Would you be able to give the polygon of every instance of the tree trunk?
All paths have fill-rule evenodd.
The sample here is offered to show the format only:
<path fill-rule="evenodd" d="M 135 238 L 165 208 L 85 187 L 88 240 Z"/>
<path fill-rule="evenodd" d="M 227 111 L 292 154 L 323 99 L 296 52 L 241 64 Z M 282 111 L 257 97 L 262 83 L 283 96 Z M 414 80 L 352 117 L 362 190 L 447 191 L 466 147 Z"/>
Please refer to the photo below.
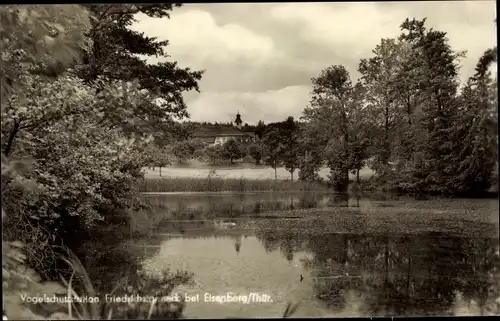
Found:
<path fill-rule="evenodd" d="M 387 235 L 385 238 L 385 275 L 384 279 L 386 283 L 386 285 L 389 281 L 389 238 Z"/>
<path fill-rule="evenodd" d="M 7 144 L 4 151 L 5 156 L 8 156 L 12 148 L 15 137 L 16 137 L 19 130 L 21 121 L 17 121 L 17 119 L 14 124 L 14 126 L 9 136 L 9 138 L 7 142 Z"/>
<path fill-rule="evenodd" d="M 388 164 L 390 152 L 389 139 L 389 107 L 388 103 L 386 103 L 385 110 L 384 119 L 385 117 L 384 132 L 384 142 L 383 159 L 383 163 L 386 167 Z"/>
<path fill-rule="evenodd" d="M 294 179 L 294 170 L 293 170 L 290 172 L 291 176 L 291 180 L 293 183 Z"/>
<path fill-rule="evenodd" d="M 128 100 L 128 91 L 127 84 L 125 80 L 122 80 L 121 85 L 122 85 L 123 95 L 125 102 L 129 101 Z"/>
<path fill-rule="evenodd" d="M 356 175 L 357 184 L 359 185 L 360 183 L 360 170 L 358 167 Z"/>
<path fill-rule="evenodd" d="M 411 97 L 409 93 L 407 96 L 407 107 L 408 123 L 410 125 L 412 125 L 411 116 L 412 112 L 411 107 Z"/>
<path fill-rule="evenodd" d="M 344 265 L 347 265 L 349 260 L 348 253 L 348 248 L 349 242 L 348 237 L 347 235 L 349 234 L 344 234 L 344 251 L 343 255 Z"/>
<path fill-rule="evenodd" d="M 159 170 L 159 176 L 162 177 L 162 168 L 160 165 Z"/>
<path fill-rule="evenodd" d="M 336 188 L 337 192 L 344 193 L 348 190 L 349 180 L 349 170 L 346 168 L 342 168 L 340 171 L 340 179 L 339 177 L 336 184 Z"/>
<path fill-rule="evenodd" d="M 406 290 L 407 298 L 411 297 L 410 296 L 410 292 L 411 276 L 411 250 L 409 247 L 408 257 L 408 261 L 407 278 Z"/>
<path fill-rule="evenodd" d="M 274 167 L 275 175 L 275 179 L 277 182 L 277 167 Z"/>
<path fill-rule="evenodd" d="M 343 148 L 345 153 L 345 157 L 349 155 L 349 140 L 348 125 L 348 121 L 344 106 L 342 103 L 342 117 L 343 139 Z M 344 163 L 342 167 L 341 175 L 342 175 L 341 179 L 338 185 L 338 191 L 343 193 L 347 191 L 349 182 L 349 170 L 348 165 Z"/>

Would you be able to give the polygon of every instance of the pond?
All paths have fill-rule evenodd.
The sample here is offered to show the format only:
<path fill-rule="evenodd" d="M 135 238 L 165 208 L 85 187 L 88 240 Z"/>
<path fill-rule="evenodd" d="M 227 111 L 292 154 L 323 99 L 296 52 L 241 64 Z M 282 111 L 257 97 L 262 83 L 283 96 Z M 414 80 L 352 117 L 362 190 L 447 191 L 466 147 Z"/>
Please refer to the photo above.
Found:
<path fill-rule="evenodd" d="M 124 237 L 115 248 L 128 248 L 129 255 L 135 255 L 148 271 L 157 272 L 166 269 L 194 272 L 193 282 L 176 288 L 175 292 L 189 299 L 184 316 L 195 318 L 258 317 L 281 317 L 288 302 L 299 303 L 295 317 L 373 316 L 483 315 L 498 313 L 500 293 L 498 230 L 498 200 L 467 200 L 435 199 L 418 201 L 402 197 L 361 197 L 314 193 L 211 193 L 144 195 L 152 209 L 135 215 L 132 221 L 130 238 Z M 95 261 L 91 269 L 99 269 Z"/>

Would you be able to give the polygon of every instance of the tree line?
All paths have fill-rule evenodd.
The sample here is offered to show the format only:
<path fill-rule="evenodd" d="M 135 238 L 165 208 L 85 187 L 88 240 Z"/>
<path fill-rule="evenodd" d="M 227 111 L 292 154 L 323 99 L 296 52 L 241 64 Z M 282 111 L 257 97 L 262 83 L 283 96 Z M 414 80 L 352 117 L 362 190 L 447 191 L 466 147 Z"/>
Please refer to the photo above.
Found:
<path fill-rule="evenodd" d="M 235 160 L 248 157 L 248 161 L 253 162 L 257 165 L 265 164 L 275 169 L 275 175 L 278 167 L 284 166 L 290 173 L 292 181 L 294 178 L 294 174 L 299 166 L 301 147 L 300 141 L 301 125 L 292 117 L 288 117 L 285 121 L 266 124 L 260 120 L 256 126 L 247 124 L 241 131 L 252 133 L 255 138 L 248 142 L 235 138 L 230 139 L 223 144 L 207 143 L 200 139 L 193 137 L 193 124 L 186 124 L 184 128 L 187 134 L 182 140 L 169 143 L 165 145 L 158 144 L 150 149 L 147 155 L 150 165 L 160 167 L 169 165 L 175 162 L 184 163 L 193 158 L 216 164 L 228 160 L 232 165 Z M 222 126 L 231 127 L 233 124 L 202 123 L 208 125 L 218 127 Z"/>
<path fill-rule="evenodd" d="M 318 180 L 318 170 L 325 165 L 330 171 L 329 182 L 339 191 L 347 191 L 350 171 L 356 174 L 359 180 L 359 170 L 367 165 L 375 174 L 371 182 L 379 188 L 401 192 L 472 196 L 481 194 L 498 185 L 498 111 L 497 76 L 492 76 L 490 68 L 497 60 L 496 47 L 485 51 L 477 63 L 474 74 L 462 85 L 459 80 L 460 59 L 464 58 L 467 53 L 454 51 L 450 46 L 445 32 L 426 28 L 426 20 L 406 19 L 401 25 L 401 36 L 391 39 L 384 39 L 372 50 L 372 56 L 360 60 L 358 68 L 361 78 L 353 85 L 349 72 L 344 66 L 336 65 L 325 68 L 312 81 L 311 101 L 297 122 L 291 116 L 282 122 L 267 124 L 260 122 L 257 142 L 249 148 L 250 155 L 275 169 L 283 165 L 290 173 L 292 178 L 297 169 L 301 180 Z"/>
<path fill-rule="evenodd" d="M 353 85 L 346 67 L 335 65 L 324 69 L 318 77 L 312 79 L 313 90 L 310 105 L 304 110 L 303 117 L 306 124 L 304 139 L 307 150 L 325 161 L 331 172 L 331 181 L 339 191 L 347 188 L 349 171 L 368 165 L 375 170 L 379 184 L 388 184 L 391 189 L 403 192 L 419 192 L 440 194 L 475 195 L 483 193 L 497 182 L 498 170 L 497 75 L 493 78 L 488 68 L 497 60 L 496 48 L 486 50 L 477 63 L 474 74 L 461 88 L 458 76 L 460 58 L 465 57 L 465 52 L 456 52 L 450 46 L 445 32 L 426 27 L 426 20 L 406 19 L 400 26 L 402 33 L 398 38 L 384 39 L 374 48 L 372 56 L 360 60 L 358 70 L 361 74 L 360 80 Z M 318 168 L 318 162 L 314 160 L 303 162 L 304 169 L 314 173 Z"/>
<path fill-rule="evenodd" d="M 365 166 L 374 170 L 374 177 L 366 184 L 375 188 L 407 193 L 423 193 L 468 196 L 478 196 L 492 189 L 498 189 L 498 111 L 497 76 L 491 74 L 490 68 L 497 60 L 496 47 L 486 50 L 477 63 L 474 74 L 462 85 L 459 79 L 460 60 L 466 57 L 466 51 L 455 51 L 450 47 L 446 33 L 426 26 L 426 20 L 407 19 L 400 25 L 401 33 L 397 38 L 384 39 L 372 50 L 372 56 L 361 59 L 357 68 L 361 76 L 354 85 L 345 66 L 335 65 L 326 68 L 316 77 L 312 78 L 311 100 L 298 121 L 290 117 L 281 122 L 266 124 L 261 120 L 257 126 L 247 126 L 247 130 L 256 132 L 256 142 L 247 147 L 231 141 L 220 147 L 209 147 L 199 154 L 209 155 L 214 161 L 219 158 L 237 158 L 246 155 L 273 168 L 286 167 L 293 180 L 296 170 L 300 180 L 319 180 L 318 170 L 326 166 L 330 169 L 329 182 L 337 191 L 347 191 L 350 171 L 356 175 L 359 184 L 359 171 Z"/>

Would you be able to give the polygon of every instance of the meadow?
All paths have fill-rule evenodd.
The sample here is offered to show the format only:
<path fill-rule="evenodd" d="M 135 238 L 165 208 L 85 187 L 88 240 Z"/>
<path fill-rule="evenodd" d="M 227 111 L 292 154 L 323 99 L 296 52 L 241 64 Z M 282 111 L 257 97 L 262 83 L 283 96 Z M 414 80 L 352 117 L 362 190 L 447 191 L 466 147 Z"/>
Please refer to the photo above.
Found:
<path fill-rule="evenodd" d="M 275 171 L 270 167 L 245 164 L 236 164 L 232 166 L 221 166 L 215 167 L 204 164 L 196 164 L 198 165 L 175 166 L 165 167 L 161 168 L 161 177 L 159 168 L 152 169 L 148 168 L 144 169 L 146 179 L 140 189 L 144 192 L 210 192 L 233 191 L 243 192 L 260 191 L 305 191 L 324 190 L 328 188 L 327 184 L 320 182 L 305 182 L 297 180 L 298 172 L 296 172 L 294 182 L 290 178 L 290 173 L 283 168 L 277 168 L 277 180 L 275 180 Z M 360 178 L 364 180 L 368 179 L 373 175 L 373 171 L 368 168 L 363 168 L 360 172 Z M 322 168 L 319 173 L 320 177 L 327 181 L 329 172 L 328 168 Z M 355 175 L 350 174 L 350 179 L 355 181 Z"/>

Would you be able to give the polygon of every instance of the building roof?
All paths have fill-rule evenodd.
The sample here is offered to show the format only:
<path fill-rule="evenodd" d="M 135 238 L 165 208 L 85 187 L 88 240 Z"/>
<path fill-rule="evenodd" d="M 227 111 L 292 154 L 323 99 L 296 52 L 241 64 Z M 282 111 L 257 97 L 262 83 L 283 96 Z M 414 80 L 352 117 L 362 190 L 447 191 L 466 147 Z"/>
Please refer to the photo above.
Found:
<path fill-rule="evenodd" d="M 255 134 L 251 132 L 245 132 L 235 127 L 217 126 L 203 126 L 194 131 L 193 136 L 201 138 L 202 137 L 206 137 L 227 136 L 252 136 Z"/>

